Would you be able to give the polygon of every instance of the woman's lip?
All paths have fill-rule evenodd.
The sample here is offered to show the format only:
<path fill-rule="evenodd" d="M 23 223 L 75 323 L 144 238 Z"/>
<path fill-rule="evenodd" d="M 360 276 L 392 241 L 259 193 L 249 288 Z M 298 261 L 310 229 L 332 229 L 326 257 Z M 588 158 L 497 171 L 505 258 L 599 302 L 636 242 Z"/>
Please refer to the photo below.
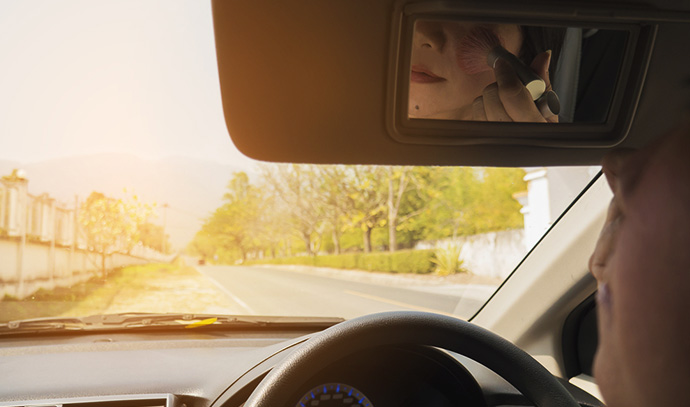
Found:
<path fill-rule="evenodd" d="M 410 78 L 411 82 L 422 83 L 435 83 L 445 81 L 446 79 L 435 74 L 426 68 L 421 66 L 412 66 L 411 69 Z"/>

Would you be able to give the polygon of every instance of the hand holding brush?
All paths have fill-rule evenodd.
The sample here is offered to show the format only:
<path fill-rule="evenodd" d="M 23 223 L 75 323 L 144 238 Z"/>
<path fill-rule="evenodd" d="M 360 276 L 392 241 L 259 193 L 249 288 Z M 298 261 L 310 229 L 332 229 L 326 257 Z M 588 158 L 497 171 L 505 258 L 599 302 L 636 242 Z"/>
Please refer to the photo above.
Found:
<path fill-rule="evenodd" d="M 530 68 L 502 46 L 501 38 L 489 27 L 477 26 L 462 41 L 457 52 L 458 64 L 466 73 L 475 74 L 493 69 L 497 82 L 487 86 L 480 97 L 476 99 L 473 105 L 473 115 L 476 120 L 503 121 L 556 122 L 560 106 L 557 95 L 551 90 L 548 73 L 551 55 L 549 51 L 537 55 Z"/>

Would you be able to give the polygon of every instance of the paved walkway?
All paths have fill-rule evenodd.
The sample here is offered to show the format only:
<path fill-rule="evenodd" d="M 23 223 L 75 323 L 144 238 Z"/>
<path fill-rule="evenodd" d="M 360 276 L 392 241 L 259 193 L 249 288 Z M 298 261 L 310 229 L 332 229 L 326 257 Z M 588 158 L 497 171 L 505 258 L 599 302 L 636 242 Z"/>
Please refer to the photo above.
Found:
<path fill-rule="evenodd" d="M 242 310 L 216 286 L 212 280 L 190 267 L 185 267 L 170 273 L 156 273 L 154 277 L 142 273 L 142 277 L 126 283 L 108 287 L 107 291 L 95 292 L 71 309 L 67 311 L 64 315 L 78 316 L 132 312 L 173 313 L 244 314 Z"/>

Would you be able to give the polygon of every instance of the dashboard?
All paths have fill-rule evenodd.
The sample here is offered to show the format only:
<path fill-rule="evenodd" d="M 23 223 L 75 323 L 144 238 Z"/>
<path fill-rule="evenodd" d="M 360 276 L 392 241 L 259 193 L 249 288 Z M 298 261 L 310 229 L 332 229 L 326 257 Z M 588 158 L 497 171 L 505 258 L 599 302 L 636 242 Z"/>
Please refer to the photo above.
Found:
<path fill-rule="evenodd" d="M 315 332 L 301 331 L 246 331 L 208 330 L 203 332 L 177 331 L 139 333 L 117 332 L 4 338 L 0 340 L 0 407 L 52 406 L 67 407 L 241 407 L 261 380 L 268 372 Z M 285 406 L 308 407 L 353 406 L 372 407 L 409 407 L 422 405 L 432 407 L 463 406 L 492 407 L 531 404 L 516 389 L 488 369 L 467 358 L 430 347 L 412 345 L 369 349 L 331 363 L 310 377 L 305 377 Z M 597 406 L 596 399 L 588 399 L 586 393 L 571 389 L 582 406 Z"/>

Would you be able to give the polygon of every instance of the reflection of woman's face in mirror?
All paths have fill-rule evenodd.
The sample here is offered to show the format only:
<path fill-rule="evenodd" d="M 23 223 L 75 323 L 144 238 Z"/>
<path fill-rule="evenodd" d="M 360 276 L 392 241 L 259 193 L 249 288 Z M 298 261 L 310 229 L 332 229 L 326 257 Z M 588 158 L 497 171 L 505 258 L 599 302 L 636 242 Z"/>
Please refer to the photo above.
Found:
<path fill-rule="evenodd" d="M 493 69 L 477 73 L 468 73 L 460 67 L 458 53 L 463 40 L 478 26 L 486 27 L 496 33 L 503 43 L 503 47 L 517 56 L 524 40 L 519 25 L 479 24 L 468 22 L 436 21 L 417 21 L 415 25 L 412 48 L 408 115 L 412 118 L 427 118 L 465 120 L 471 119 L 472 111 L 472 102 L 480 95 L 485 87 L 495 81 Z"/>

